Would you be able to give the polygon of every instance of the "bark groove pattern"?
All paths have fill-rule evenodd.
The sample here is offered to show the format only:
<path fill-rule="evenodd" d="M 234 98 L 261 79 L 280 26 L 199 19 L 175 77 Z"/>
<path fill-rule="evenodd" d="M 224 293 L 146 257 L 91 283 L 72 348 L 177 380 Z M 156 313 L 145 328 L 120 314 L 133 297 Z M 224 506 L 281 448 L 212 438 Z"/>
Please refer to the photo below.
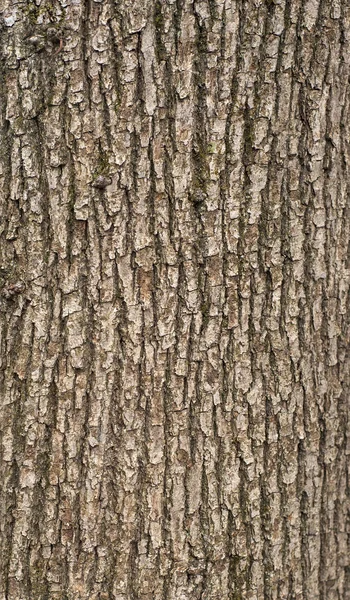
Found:
<path fill-rule="evenodd" d="M 350 600 L 349 507 L 349 221 L 350 143 L 349 79 L 350 6 L 344 0 L 26 0 L 1 0 L 0 155 L 1 473 L 0 600 Z"/>

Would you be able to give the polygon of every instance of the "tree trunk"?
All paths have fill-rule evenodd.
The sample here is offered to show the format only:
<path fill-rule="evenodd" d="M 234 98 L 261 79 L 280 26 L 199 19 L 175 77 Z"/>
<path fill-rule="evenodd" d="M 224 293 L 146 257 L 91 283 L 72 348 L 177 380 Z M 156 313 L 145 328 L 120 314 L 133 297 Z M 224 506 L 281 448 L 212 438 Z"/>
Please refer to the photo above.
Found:
<path fill-rule="evenodd" d="M 0 239 L 1 383 L 1 600 L 350 600 L 349 510 L 349 350 L 349 239 L 350 113 L 349 109 L 350 7 L 344 0 L 112 0 L 1 0 L 1 235 Z"/>

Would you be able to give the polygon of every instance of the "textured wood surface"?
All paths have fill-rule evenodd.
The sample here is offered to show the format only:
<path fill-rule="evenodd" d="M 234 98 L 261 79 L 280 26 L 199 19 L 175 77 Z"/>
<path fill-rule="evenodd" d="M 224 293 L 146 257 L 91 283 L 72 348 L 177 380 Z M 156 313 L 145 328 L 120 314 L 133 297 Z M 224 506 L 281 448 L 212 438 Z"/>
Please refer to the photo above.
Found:
<path fill-rule="evenodd" d="M 1 456 L 0 600 L 350 600 L 349 520 L 349 346 L 349 125 L 350 7 L 346 0 L 36 0 L 0 0 L 0 180 Z"/>

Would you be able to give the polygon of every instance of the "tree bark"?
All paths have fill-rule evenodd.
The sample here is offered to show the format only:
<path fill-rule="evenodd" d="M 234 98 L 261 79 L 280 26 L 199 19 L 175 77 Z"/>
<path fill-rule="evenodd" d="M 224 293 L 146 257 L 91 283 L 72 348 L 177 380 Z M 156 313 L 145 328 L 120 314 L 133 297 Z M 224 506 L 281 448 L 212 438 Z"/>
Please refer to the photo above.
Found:
<path fill-rule="evenodd" d="M 350 600 L 349 505 L 349 222 L 350 141 L 349 80 L 350 6 L 343 0 L 108 0 L 1 0 L 1 200 L 0 247 L 1 381 L 1 499 L 0 600 Z"/>

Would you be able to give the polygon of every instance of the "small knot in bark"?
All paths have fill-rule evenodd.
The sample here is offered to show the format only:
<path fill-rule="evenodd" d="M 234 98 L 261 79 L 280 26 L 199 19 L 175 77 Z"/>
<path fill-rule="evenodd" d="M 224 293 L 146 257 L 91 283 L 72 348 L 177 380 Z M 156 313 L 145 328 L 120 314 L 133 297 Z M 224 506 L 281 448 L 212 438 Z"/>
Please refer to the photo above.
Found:
<path fill-rule="evenodd" d="M 99 189 L 103 189 L 110 185 L 112 182 L 112 181 L 111 177 L 102 175 L 98 175 L 94 181 L 93 180 L 92 186 Z"/>

